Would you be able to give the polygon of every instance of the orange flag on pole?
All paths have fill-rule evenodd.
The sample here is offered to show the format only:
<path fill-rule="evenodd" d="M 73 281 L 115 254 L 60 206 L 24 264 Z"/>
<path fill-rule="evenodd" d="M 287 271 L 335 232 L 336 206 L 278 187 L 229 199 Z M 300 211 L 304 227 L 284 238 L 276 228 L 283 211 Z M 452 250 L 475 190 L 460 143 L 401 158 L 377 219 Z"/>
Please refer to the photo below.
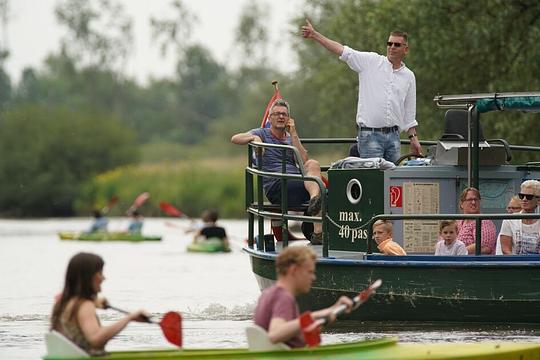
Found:
<path fill-rule="evenodd" d="M 268 128 L 270 127 L 269 118 L 269 112 L 272 105 L 276 100 L 281 98 L 281 95 L 278 88 L 278 82 L 279 81 L 275 80 L 271 82 L 275 89 L 273 95 L 269 101 L 265 110 L 261 123 L 261 128 Z"/>

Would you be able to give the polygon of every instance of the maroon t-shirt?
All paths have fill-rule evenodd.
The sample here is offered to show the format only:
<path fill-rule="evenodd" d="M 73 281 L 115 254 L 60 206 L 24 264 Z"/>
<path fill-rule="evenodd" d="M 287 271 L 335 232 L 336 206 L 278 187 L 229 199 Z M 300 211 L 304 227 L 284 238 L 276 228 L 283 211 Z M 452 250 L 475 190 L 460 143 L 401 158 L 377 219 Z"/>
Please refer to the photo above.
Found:
<path fill-rule="evenodd" d="M 275 285 L 264 290 L 259 299 L 254 314 L 254 323 L 268 331 L 271 319 L 275 317 L 281 318 L 287 321 L 295 319 L 299 317 L 299 309 L 294 296 L 279 286 Z M 300 334 L 285 342 L 285 343 L 292 348 L 304 347 L 305 343 L 301 334 Z"/>

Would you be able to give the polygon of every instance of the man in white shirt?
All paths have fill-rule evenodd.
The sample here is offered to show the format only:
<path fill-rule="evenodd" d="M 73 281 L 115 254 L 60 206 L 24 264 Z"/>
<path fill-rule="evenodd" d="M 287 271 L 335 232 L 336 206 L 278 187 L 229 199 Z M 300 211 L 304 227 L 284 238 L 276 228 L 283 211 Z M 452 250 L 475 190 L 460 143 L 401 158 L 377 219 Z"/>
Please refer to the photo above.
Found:
<path fill-rule="evenodd" d="M 362 52 L 352 49 L 326 37 L 315 30 L 310 22 L 306 20 L 306 24 L 302 28 L 302 37 L 315 40 L 331 52 L 339 55 L 341 60 L 347 63 L 351 69 L 357 72 L 359 76 L 359 90 L 356 122 L 358 126 L 358 149 L 361 158 L 381 157 L 389 161 L 396 162 L 400 156 L 400 131 L 406 131 L 410 140 L 410 153 L 422 155 L 422 149 L 417 136 L 416 128 L 418 124 L 415 118 L 416 114 L 416 86 L 414 74 L 402 61 L 408 52 L 407 33 L 394 31 L 390 34 L 387 44 L 387 55 L 383 56 L 372 52 Z"/>

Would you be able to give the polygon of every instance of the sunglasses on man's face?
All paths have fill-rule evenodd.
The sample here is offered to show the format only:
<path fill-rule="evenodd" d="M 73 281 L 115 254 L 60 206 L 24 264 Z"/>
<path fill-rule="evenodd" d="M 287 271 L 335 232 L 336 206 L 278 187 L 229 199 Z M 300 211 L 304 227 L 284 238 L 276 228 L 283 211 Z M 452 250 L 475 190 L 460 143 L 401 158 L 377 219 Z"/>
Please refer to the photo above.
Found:
<path fill-rule="evenodd" d="M 389 42 L 391 41 L 387 42 L 387 46 L 390 47 L 395 46 L 393 47 L 400 48 L 401 46 L 405 46 L 407 45 L 403 43 L 393 42 Z"/>
<path fill-rule="evenodd" d="M 524 199 L 531 200 L 535 198 L 536 198 L 536 196 L 532 194 L 527 194 L 519 193 L 518 196 L 522 201 Z"/>

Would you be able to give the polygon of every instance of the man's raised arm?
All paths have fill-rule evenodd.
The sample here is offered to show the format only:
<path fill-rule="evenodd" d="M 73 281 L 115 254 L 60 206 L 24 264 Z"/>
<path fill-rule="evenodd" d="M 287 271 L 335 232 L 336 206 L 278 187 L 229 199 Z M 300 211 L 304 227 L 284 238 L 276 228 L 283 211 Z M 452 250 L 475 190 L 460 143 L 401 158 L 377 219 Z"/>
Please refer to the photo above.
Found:
<path fill-rule="evenodd" d="M 263 142 L 261 138 L 248 132 L 244 133 L 240 133 L 236 134 L 231 137 L 231 142 L 238 145 L 243 145 L 248 144 L 248 143 L 253 141 L 258 142 Z"/>
<path fill-rule="evenodd" d="M 306 25 L 302 26 L 301 31 L 302 29 L 302 35 L 304 38 L 308 38 L 316 40 L 318 42 L 331 52 L 335 53 L 339 56 L 341 56 L 344 50 L 344 46 L 336 41 L 329 39 L 315 30 L 311 23 L 306 18 Z"/>

